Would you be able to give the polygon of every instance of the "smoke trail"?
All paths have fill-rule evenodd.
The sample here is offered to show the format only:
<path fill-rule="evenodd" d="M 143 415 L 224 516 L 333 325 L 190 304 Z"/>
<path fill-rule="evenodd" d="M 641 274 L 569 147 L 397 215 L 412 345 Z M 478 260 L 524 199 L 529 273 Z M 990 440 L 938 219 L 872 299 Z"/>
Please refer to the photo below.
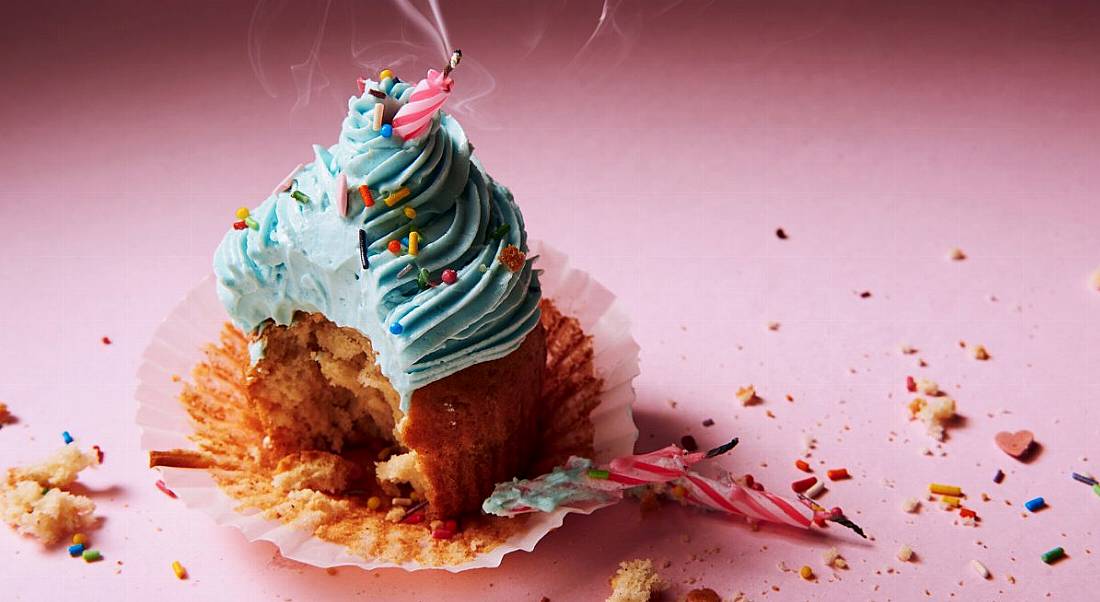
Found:
<path fill-rule="evenodd" d="M 285 0 L 278 2 L 278 6 L 274 9 L 267 9 L 268 0 L 259 0 L 252 13 L 246 38 L 249 60 L 252 71 L 266 94 L 272 98 L 276 98 L 277 94 L 269 82 L 263 68 L 262 56 L 263 38 L 269 28 L 273 15 L 280 13 L 285 5 Z"/>
<path fill-rule="evenodd" d="M 291 111 L 296 111 L 308 105 L 313 95 L 314 78 L 320 78 L 317 87 L 318 92 L 328 86 L 329 80 L 325 76 L 320 61 L 320 52 L 328 21 L 332 0 L 327 0 L 314 40 L 306 60 L 299 64 L 291 65 L 290 69 L 297 93 L 296 101 Z"/>

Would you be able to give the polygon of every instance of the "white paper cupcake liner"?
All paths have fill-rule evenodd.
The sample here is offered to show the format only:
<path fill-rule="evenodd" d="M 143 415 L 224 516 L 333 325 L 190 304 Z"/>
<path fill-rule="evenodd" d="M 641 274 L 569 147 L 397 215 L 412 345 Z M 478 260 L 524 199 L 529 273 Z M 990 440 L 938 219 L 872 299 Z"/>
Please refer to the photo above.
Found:
<path fill-rule="evenodd" d="M 543 297 L 551 299 L 563 314 L 578 319 L 585 332 L 593 337 L 595 370 L 605 383 L 600 402 L 591 414 L 595 432 L 595 461 L 602 462 L 633 453 L 638 433 L 631 413 L 635 395 L 631 381 L 639 372 L 638 346 L 630 334 L 629 321 L 617 306 L 614 295 L 584 272 L 571 267 L 567 256 L 540 241 L 530 241 L 530 255 L 540 255 L 535 267 L 542 270 Z M 202 348 L 215 341 L 228 318 L 216 295 L 214 276 L 209 276 L 198 284 L 164 319 L 142 357 L 136 393 L 138 403 L 137 422 L 142 432 L 141 445 L 144 451 L 193 448 L 191 422 L 178 397 L 182 386 L 173 376 L 188 378 L 194 366 L 204 359 Z M 453 572 L 499 566 L 505 554 L 519 550 L 532 551 L 544 535 L 562 525 L 566 515 L 573 512 L 590 513 L 600 507 L 582 511 L 568 508 L 530 516 L 526 529 L 491 550 L 459 565 L 438 566 L 415 562 L 400 563 L 362 558 L 349 552 L 344 546 L 319 539 L 306 530 L 264 518 L 257 508 L 238 513 L 239 502 L 223 492 L 206 470 L 159 468 L 163 479 L 185 505 L 210 515 L 217 523 L 238 528 L 249 541 L 264 540 L 274 543 L 284 557 L 317 567 L 356 566 L 364 569 L 397 568 L 408 570 L 441 569 Z"/>

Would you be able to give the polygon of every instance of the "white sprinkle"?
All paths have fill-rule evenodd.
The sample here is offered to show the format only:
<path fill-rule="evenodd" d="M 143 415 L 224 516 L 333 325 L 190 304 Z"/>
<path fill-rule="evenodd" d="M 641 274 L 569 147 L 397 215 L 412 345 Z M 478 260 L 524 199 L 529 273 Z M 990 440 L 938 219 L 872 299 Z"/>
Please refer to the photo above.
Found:
<path fill-rule="evenodd" d="M 897 558 L 904 562 L 909 562 L 913 555 L 913 550 L 907 545 L 902 545 L 902 546 L 897 553 Z"/>
<path fill-rule="evenodd" d="M 979 561 L 975 559 L 971 561 L 971 565 L 975 572 L 980 575 L 983 579 L 987 579 L 990 577 L 990 573 L 988 569 Z"/>
<path fill-rule="evenodd" d="M 804 495 L 809 498 L 814 499 L 820 495 L 825 489 L 824 480 L 818 480 L 811 487 L 807 489 Z"/>

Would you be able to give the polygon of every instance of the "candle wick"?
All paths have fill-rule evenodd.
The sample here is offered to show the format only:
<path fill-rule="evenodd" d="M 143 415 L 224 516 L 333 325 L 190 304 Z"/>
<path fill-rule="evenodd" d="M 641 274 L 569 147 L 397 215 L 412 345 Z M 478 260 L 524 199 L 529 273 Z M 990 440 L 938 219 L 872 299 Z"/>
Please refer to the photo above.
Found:
<path fill-rule="evenodd" d="M 462 53 L 460 49 L 455 49 L 452 54 L 449 61 L 448 65 L 445 66 L 443 72 L 444 77 L 449 76 L 450 72 L 456 68 L 461 60 L 462 56 Z"/>

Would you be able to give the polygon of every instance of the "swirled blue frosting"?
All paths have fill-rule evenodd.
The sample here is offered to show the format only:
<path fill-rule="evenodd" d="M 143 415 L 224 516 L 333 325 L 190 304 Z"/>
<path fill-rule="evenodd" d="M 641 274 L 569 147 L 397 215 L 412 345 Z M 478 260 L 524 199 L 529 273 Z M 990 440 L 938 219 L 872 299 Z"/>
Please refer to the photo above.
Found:
<path fill-rule="evenodd" d="M 266 323 L 289 324 L 297 311 L 319 312 L 340 326 L 353 327 L 371 339 L 382 372 L 401 395 L 402 407 L 407 412 L 414 390 L 474 364 L 504 357 L 516 349 L 539 321 L 540 286 L 530 259 L 515 273 L 497 258 L 508 244 L 527 252 L 524 222 L 509 190 L 492 180 L 472 154 L 472 148 L 458 122 L 439 111 L 428 133 L 410 141 L 380 135 L 373 127 L 374 105 L 386 102 L 387 119 L 413 90 L 409 84 L 388 79 L 366 85 L 388 93 L 384 100 L 367 93 L 350 99 L 338 143 L 328 148 L 314 146 L 315 159 L 297 174 L 291 190 L 274 194 L 250 212 L 259 228 L 228 231 L 214 257 L 218 295 L 234 322 L 246 332 L 255 333 Z M 415 228 L 421 238 L 419 254 L 393 253 L 386 249 L 391 240 L 404 241 Z M 340 215 L 335 191 L 340 174 L 347 178 L 348 215 Z M 369 269 L 360 264 L 359 230 L 365 231 Z M 383 198 L 405 186 L 410 193 L 389 207 Z M 357 190 L 364 183 L 377 201 L 367 208 Z M 458 278 L 453 284 L 438 283 L 444 269 L 456 270 Z M 423 287 L 417 279 L 424 268 L 434 286 Z M 307 195 L 308 203 L 293 198 L 293 191 Z M 411 220 L 405 208 L 416 210 Z"/>

